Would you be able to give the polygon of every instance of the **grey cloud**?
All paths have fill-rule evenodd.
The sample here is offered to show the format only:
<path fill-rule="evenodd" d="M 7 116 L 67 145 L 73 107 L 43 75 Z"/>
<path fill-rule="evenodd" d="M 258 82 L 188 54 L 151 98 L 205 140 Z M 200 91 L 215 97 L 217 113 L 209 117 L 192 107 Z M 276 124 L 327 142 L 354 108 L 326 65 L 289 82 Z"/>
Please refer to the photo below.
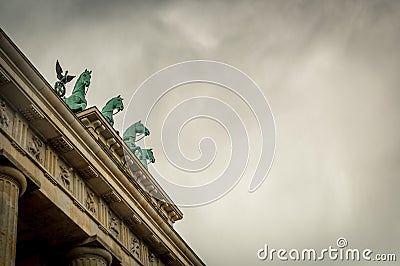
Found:
<path fill-rule="evenodd" d="M 264 265 L 256 257 L 256 251 L 266 243 L 278 248 L 324 248 L 333 244 L 340 235 L 346 237 L 351 247 L 368 248 L 383 252 L 398 252 L 400 234 L 398 202 L 400 143 L 399 113 L 400 55 L 398 47 L 400 40 L 400 2 L 396 1 L 145 1 L 95 1 L 11 1 L 1 5 L 0 24 L 52 85 L 55 80 L 54 63 L 58 57 L 65 68 L 77 73 L 85 68 L 93 69 L 93 82 L 89 90 L 89 105 L 96 105 L 100 108 L 109 98 L 120 94 L 127 99 L 143 80 L 153 73 L 171 64 L 192 59 L 210 59 L 228 63 L 240 69 L 253 78 L 263 90 L 275 116 L 277 131 L 277 147 L 275 161 L 266 182 L 253 194 L 246 193 L 251 169 L 235 189 L 216 203 L 196 208 L 184 208 L 185 218 L 175 226 L 181 234 L 209 265 Z M 251 150 L 257 150 L 257 129 L 251 128 Z M 116 127 L 121 129 L 122 115 L 116 117 Z M 254 153 L 248 167 L 255 167 Z M 276 260 L 268 265 L 281 265 Z M 294 263 L 290 265 L 305 265 L 308 263 Z M 330 265 L 342 265 L 337 261 Z"/>

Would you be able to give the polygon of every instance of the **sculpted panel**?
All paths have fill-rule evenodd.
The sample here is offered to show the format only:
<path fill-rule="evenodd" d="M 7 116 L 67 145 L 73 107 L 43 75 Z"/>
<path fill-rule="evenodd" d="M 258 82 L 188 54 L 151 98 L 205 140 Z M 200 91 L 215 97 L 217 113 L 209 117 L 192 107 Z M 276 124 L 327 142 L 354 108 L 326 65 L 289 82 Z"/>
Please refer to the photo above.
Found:
<path fill-rule="evenodd" d="M 41 139 L 35 135 L 30 135 L 32 136 L 28 139 L 27 146 L 28 151 L 39 163 L 43 163 L 43 155 L 45 146 Z"/>

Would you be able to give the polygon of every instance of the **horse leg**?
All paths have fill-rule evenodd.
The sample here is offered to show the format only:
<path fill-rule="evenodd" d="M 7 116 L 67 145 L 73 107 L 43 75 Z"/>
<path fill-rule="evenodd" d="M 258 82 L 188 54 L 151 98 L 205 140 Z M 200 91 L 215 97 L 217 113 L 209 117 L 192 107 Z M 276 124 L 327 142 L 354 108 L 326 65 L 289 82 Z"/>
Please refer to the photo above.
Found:
<path fill-rule="evenodd" d="M 77 96 L 73 95 L 71 95 L 71 96 L 65 99 L 65 101 L 68 106 L 74 113 L 79 112 L 85 110 L 87 103 L 81 100 L 81 98 Z"/>

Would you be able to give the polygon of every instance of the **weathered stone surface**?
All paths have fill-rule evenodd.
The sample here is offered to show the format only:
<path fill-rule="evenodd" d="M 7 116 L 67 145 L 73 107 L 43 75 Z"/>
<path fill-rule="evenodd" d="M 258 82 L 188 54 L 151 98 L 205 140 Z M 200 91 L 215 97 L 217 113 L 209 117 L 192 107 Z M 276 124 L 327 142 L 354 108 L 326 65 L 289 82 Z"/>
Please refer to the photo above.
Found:
<path fill-rule="evenodd" d="M 0 166 L 0 265 L 15 265 L 17 230 L 18 208 L 18 198 L 25 192 L 27 184 L 26 180 L 22 173 L 16 169 L 6 166 Z"/>

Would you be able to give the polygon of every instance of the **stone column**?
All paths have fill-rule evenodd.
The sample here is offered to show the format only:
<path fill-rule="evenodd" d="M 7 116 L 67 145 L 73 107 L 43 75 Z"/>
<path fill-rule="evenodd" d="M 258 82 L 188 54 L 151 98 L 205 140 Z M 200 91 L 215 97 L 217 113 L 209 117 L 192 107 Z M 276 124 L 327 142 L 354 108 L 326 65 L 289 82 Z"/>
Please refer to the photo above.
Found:
<path fill-rule="evenodd" d="M 111 254 L 107 251 L 101 248 L 93 247 L 77 247 L 68 252 L 67 256 L 70 260 L 69 266 L 107 266 L 111 265 L 112 259 Z"/>
<path fill-rule="evenodd" d="M 16 251 L 17 233 L 18 211 L 18 199 L 25 191 L 27 186 L 27 182 L 23 174 L 18 170 L 14 168 L 6 166 L 0 166 L 0 265 L 15 265 Z"/>

